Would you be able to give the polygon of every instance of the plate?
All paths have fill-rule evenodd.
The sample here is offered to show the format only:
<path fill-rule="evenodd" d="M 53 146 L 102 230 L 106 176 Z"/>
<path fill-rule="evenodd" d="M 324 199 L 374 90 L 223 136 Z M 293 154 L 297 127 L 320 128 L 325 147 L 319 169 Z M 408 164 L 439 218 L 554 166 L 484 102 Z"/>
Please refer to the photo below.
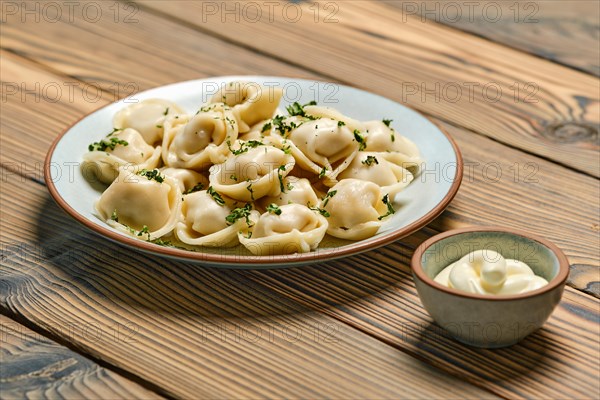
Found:
<path fill-rule="evenodd" d="M 389 99 L 351 87 L 325 82 L 277 77 L 253 76 L 227 76 L 171 84 L 142 92 L 116 102 L 89 114 L 68 128 L 54 141 L 47 154 L 44 169 L 46 183 L 52 197 L 69 215 L 101 236 L 136 250 L 183 261 L 210 266 L 233 268 L 269 268 L 299 265 L 327 261 L 360 253 L 388 244 L 412 233 L 429 223 L 445 209 L 458 191 L 463 173 L 461 153 L 449 135 L 418 113 Z M 370 120 L 393 119 L 392 127 L 416 143 L 425 162 L 412 183 L 394 198 L 396 213 L 383 225 L 375 236 L 361 241 L 343 241 L 326 236 L 318 249 L 309 253 L 273 256 L 254 256 L 240 246 L 230 249 L 203 249 L 195 251 L 163 246 L 135 239 L 108 226 L 94 214 L 94 203 L 100 198 L 101 190 L 88 182 L 78 167 L 89 144 L 99 140 L 112 130 L 112 118 L 117 111 L 130 104 L 151 98 L 167 99 L 180 105 L 189 112 L 194 111 L 223 85 L 234 80 L 252 81 L 267 86 L 284 88 L 284 96 L 280 104 L 280 109 L 296 101 L 303 104 L 315 99 L 319 105 L 332 107 L 353 118 L 363 121 Z"/>

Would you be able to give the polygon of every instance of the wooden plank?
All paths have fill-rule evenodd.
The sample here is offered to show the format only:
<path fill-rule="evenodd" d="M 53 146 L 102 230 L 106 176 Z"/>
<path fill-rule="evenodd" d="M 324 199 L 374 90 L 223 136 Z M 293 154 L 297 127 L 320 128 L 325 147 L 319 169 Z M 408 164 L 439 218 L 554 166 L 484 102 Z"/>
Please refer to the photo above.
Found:
<path fill-rule="evenodd" d="M 82 13 L 87 2 L 77 3 L 78 12 L 73 11 L 71 21 L 67 3 L 39 1 L 38 9 L 42 10 L 48 5 L 61 7 L 63 19 L 59 21 L 43 19 L 43 11 L 36 22 L 35 14 L 23 16 L 20 7 L 15 14 L 8 15 L 2 27 L 2 49 L 31 59 L 74 78 L 70 83 L 77 88 L 90 92 L 85 94 L 93 100 L 97 87 L 110 94 L 114 100 L 160 85 L 176 82 L 213 76 L 254 74 L 301 77 L 315 77 L 312 73 L 269 58 L 186 26 L 138 9 L 134 14 L 130 15 L 135 9 L 116 2 L 89 2 L 91 9 L 98 10 L 98 20 L 91 20 Z M 64 96 L 68 93 L 69 86 L 61 88 Z M 115 21 L 115 7 L 119 7 L 119 15 Z"/>
<path fill-rule="evenodd" d="M 463 30 L 553 61 L 600 76 L 600 50 L 598 46 L 600 3 L 596 1 L 580 0 L 552 0 L 500 2 L 489 0 L 475 2 L 463 1 L 443 2 L 427 0 L 425 1 L 390 1 L 385 4 L 398 8 L 408 15 L 419 15 L 422 21 L 427 20 L 447 25 L 453 28 Z"/>
<path fill-rule="evenodd" d="M 427 229 L 391 246 L 337 262 L 321 264 L 312 267 L 267 271 L 235 271 L 207 269 L 148 257 L 114 245 L 95 236 L 66 218 L 47 196 L 42 185 L 11 179 L 8 184 L 10 196 L 5 195 L 0 204 L 7 217 L 1 218 L 0 232 L 14 232 L 3 237 L 5 259 L 2 273 L 5 278 L 0 307 L 44 327 L 53 334 L 62 335 L 52 327 L 70 324 L 78 327 L 70 337 L 81 349 L 166 388 L 169 394 L 182 396 L 199 387 L 181 389 L 181 380 L 202 374 L 203 396 L 215 396 L 223 385 L 237 387 L 248 380 L 275 390 L 255 392 L 254 384 L 244 392 L 229 392 L 226 396 L 282 396 L 293 393 L 301 397 L 343 397 L 350 392 L 348 378 L 359 379 L 348 365 L 359 366 L 364 392 L 352 392 L 355 397 L 377 397 L 370 384 L 383 386 L 376 395 L 392 397 L 402 389 L 406 396 L 417 396 L 419 382 L 429 390 L 435 371 L 422 371 L 391 350 L 357 338 L 341 321 L 347 322 L 394 347 L 450 372 L 455 376 L 509 398 L 539 397 L 593 398 L 597 391 L 598 361 L 598 300 L 568 288 L 563 301 L 544 328 L 514 348 L 492 351 L 471 349 L 453 341 L 433 323 L 419 303 L 410 275 L 408 257 L 416 245 L 430 235 Z M 155 376 L 146 362 L 162 353 L 162 349 L 172 356 L 150 361 L 164 374 Z M 383 374 L 381 369 L 392 368 L 395 376 L 381 375 L 379 380 L 369 373 Z M 114 331 L 120 330 L 126 340 L 113 341 Z M 293 383 L 283 384 L 278 379 L 281 372 Z M 399 390 L 393 381 L 399 378 L 407 387 Z M 171 374 L 174 362 L 181 368 L 177 375 Z M 328 372 L 328 368 L 343 372 L 343 377 Z M 95 335 L 79 333 L 89 326 Z M 302 366 L 302 371 L 285 370 L 291 366 Z M 337 392 L 324 391 L 335 382 Z M 302 337 L 293 344 L 287 340 L 298 335 Z M 329 314 L 332 318 L 323 318 L 316 312 Z M 261 340 L 255 341 L 256 332 L 261 332 Z M 230 363 L 232 358 L 239 360 L 235 367 Z M 255 379 L 248 376 L 249 367 L 254 373 Z M 449 396 L 431 392 L 428 396 Z M 443 379 L 434 386 L 442 388 Z"/>
<path fill-rule="evenodd" d="M 169 396 L 192 398 L 391 398 L 402 396 L 413 398 L 438 398 L 449 395 L 470 398 L 497 398 L 490 393 L 442 372 L 322 313 L 306 308 L 249 279 L 253 272 L 212 269 L 154 258 L 116 245 L 93 234 L 65 216 L 48 196 L 45 187 L 30 180 L 22 181 L 15 175 L 3 184 L 1 195 L 3 256 L 0 311 L 28 320 L 50 334 L 68 341 L 82 351 L 130 373 L 161 388 Z"/>
<path fill-rule="evenodd" d="M 3 315 L 0 315 L 1 348 L 0 352 L 2 364 L 0 371 L 0 395 L 3 399 L 44 398 L 61 399 L 90 398 L 129 398 L 157 399 L 162 397 L 123 377 L 110 370 L 100 366 L 91 360 L 35 332 Z"/>
<path fill-rule="evenodd" d="M 500 396 L 508 398 L 598 398 L 600 394 L 600 344 L 598 340 L 600 333 L 600 300 L 583 294 L 567 287 L 561 302 L 545 325 L 520 343 L 507 349 L 486 350 L 470 348 L 453 341 L 445 331 L 435 324 L 422 307 L 413 284 L 409 264 L 409 256 L 416 246 L 428 236 L 422 231 L 393 245 L 339 262 L 286 270 L 256 272 L 254 278 L 309 306 L 335 317 L 383 340 L 387 343 L 419 358 L 440 366 L 456 376 L 489 389 Z"/>
<path fill-rule="evenodd" d="M 384 2 L 358 1 L 336 2 L 321 11 L 315 23 L 316 3 L 324 8 L 324 3 L 305 2 L 272 8 L 266 3 L 220 3 L 154 0 L 139 2 L 143 7 L 173 16 L 206 31 L 274 57 L 282 58 L 294 64 L 405 103 L 418 110 L 516 147 L 596 176 L 600 176 L 597 139 L 600 116 L 599 92 L 600 82 L 594 77 L 441 25 L 421 22 L 418 17 L 407 16 Z M 261 6 L 260 16 L 256 7 Z"/>
<path fill-rule="evenodd" d="M 446 212 L 434 222 L 434 227 L 440 231 L 472 224 L 493 224 L 506 225 L 539 233 L 556 242 L 566 253 L 572 264 L 571 285 L 595 295 L 600 296 L 598 273 L 597 233 L 600 222 L 598 193 L 598 185 L 596 180 L 539 158 L 531 156 L 445 123 L 445 127 L 457 139 L 465 159 L 465 177 L 459 194 Z M 45 153 L 53 138 L 72 121 L 80 117 L 83 98 L 75 96 L 73 104 L 65 101 L 61 106 L 66 110 L 62 122 L 47 118 L 54 114 L 57 105 L 39 102 L 23 109 L 20 103 L 9 102 L 4 105 L 6 117 L 0 122 L 4 125 L 3 149 L 11 149 L 4 165 L 15 171 L 38 180 L 42 179 L 41 167 Z M 66 78 L 50 74 L 8 53 L 4 58 L 6 79 L 12 80 L 14 71 L 31 71 L 39 82 L 57 82 L 62 85 Z M 42 127 L 41 131 L 31 131 L 23 121 Z M 522 218 L 525 212 L 528 218 Z"/>

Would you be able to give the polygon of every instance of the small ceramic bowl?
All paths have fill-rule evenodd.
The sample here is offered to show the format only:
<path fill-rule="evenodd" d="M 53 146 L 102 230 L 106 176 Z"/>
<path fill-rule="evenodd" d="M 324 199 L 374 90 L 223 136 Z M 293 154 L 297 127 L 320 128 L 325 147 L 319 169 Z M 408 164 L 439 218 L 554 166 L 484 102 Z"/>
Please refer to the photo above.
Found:
<path fill-rule="evenodd" d="M 424 307 L 436 322 L 450 333 L 456 340 L 472 346 L 488 348 L 497 348 L 513 345 L 542 326 L 560 301 L 569 270 L 569 264 L 565 255 L 555 245 L 544 239 L 525 232 L 498 227 L 472 227 L 453 230 L 434 236 L 420 245 L 413 255 L 411 264 L 417 290 Z M 523 261 L 531 267 L 535 274 L 545 278 L 549 283 L 544 287 L 522 294 L 501 296 L 473 294 L 446 287 L 434 281 L 435 276 L 444 268 L 469 253 L 479 249 L 495 250 L 505 258 Z"/>

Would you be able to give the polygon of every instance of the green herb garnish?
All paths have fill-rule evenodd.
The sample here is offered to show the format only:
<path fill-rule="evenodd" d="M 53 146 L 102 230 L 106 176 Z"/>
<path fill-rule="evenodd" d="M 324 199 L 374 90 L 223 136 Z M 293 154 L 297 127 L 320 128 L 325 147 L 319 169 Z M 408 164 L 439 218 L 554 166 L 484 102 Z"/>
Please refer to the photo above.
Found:
<path fill-rule="evenodd" d="M 323 202 L 322 206 L 325 207 L 328 203 L 329 199 L 330 199 L 336 195 L 337 194 L 337 190 L 331 190 L 333 191 L 329 191 L 326 195 L 322 200 L 323 200 Z"/>
<path fill-rule="evenodd" d="M 320 179 L 324 177 L 326 175 L 327 171 L 327 167 L 323 167 L 323 168 L 320 172 L 318 176 L 319 176 Z"/>
<path fill-rule="evenodd" d="M 366 144 L 365 139 L 361 134 L 359 130 L 355 129 L 353 133 L 354 133 L 354 137 L 359 144 L 359 151 L 364 151 L 362 150 L 366 149 Z"/>
<path fill-rule="evenodd" d="M 261 130 L 261 133 L 263 133 L 271 129 L 272 127 L 272 123 L 270 122 L 268 122 L 264 124 Z"/>
<path fill-rule="evenodd" d="M 233 224 L 238 220 L 245 217 L 247 225 L 251 225 L 250 224 L 249 216 L 252 209 L 252 205 L 248 202 L 244 207 L 238 208 L 233 209 L 229 215 L 225 218 L 226 220 L 229 224 Z"/>
<path fill-rule="evenodd" d="M 344 126 L 347 124 L 343 121 L 338 121 L 337 126 L 340 127 Z"/>
<path fill-rule="evenodd" d="M 267 212 L 278 215 L 281 215 L 282 211 L 275 203 L 271 203 L 271 204 L 267 206 L 266 211 L 267 209 Z"/>
<path fill-rule="evenodd" d="M 311 119 L 316 119 L 309 116 L 307 116 L 305 112 L 304 107 L 308 106 L 312 106 L 318 104 L 314 100 L 302 105 L 299 102 L 295 102 L 291 105 L 285 108 L 290 116 L 298 116 L 307 117 Z"/>
<path fill-rule="evenodd" d="M 146 177 L 149 180 L 154 180 L 160 183 L 164 182 L 164 177 L 160 175 L 160 170 L 156 169 L 151 170 L 143 169 L 137 173 L 138 175 Z"/>
<path fill-rule="evenodd" d="M 261 142 L 256 140 L 250 140 L 246 142 L 242 142 L 239 149 L 235 150 L 231 147 L 231 143 L 229 139 L 226 142 L 226 143 L 231 153 L 235 155 L 239 155 L 249 151 L 248 150 L 251 148 L 255 148 L 259 146 L 263 145 L 265 144 Z"/>
<path fill-rule="evenodd" d="M 115 133 L 119 131 L 121 131 L 124 129 L 120 128 L 113 128 L 113 129 L 108 135 L 107 133 L 107 137 L 109 137 L 113 135 Z"/>
<path fill-rule="evenodd" d="M 207 192 L 213 199 L 217 204 L 222 206 L 226 203 L 225 202 L 219 193 L 216 192 L 212 187 L 213 186 L 209 186 L 207 190 Z"/>
<path fill-rule="evenodd" d="M 378 217 L 378 220 L 381 220 L 386 217 L 395 213 L 393 206 L 389 200 L 389 197 L 387 193 L 382 199 L 382 201 L 387 207 L 387 213 L 383 215 Z"/>
<path fill-rule="evenodd" d="M 285 192 L 285 186 L 283 182 L 283 178 L 282 173 L 286 171 L 286 167 L 287 166 L 283 165 L 279 167 L 277 172 L 279 181 L 280 187 L 281 192 Z"/>
<path fill-rule="evenodd" d="M 107 149 L 114 150 L 117 145 L 127 146 L 128 142 L 124 140 L 119 139 L 115 137 L 111 137 L 109 141 L 103 140 L 99 142 L 95 142 L 89 145 L 88 148 L 89 151 L 106 151 Z"/>
<path fill-rule="evenodd" d="M 319 212 L 322 215 L 327 218 L 329 218 L 331 216 L 329 212 L 324 209 L 323 209 L 316 207 L 309 207 L 311 210 Z"/>
<path fill-rule="evenodd" d="M 382 122 L 388 127 L 390 127 L 390 125 L 393 120 L 389 119 L 383 119 Z"/>
<path fill-rule="evenodd" d="M 369 155 L 365 160 L 361 161 L 361 163 L 367 165 L 367 166 L 371 166 L 374 164 L 379 164 L 377 158 L 374 156 Z"/>
<path fill-rule="evenodd" d="M 250 192 L 251 198 L 252 202 L 253 201 L 255 200 L 254 196 L 254 192 L 252 188 L 252 183 L 251 183 L 245 188 Z"/>
<path fill-rule="evenodd" d="M 145 234 L 149 237 L 148 238 L 147 240 L 150 240 L 150 234 L 149 229 L 147 225 L 143 225 L 142 229 L 136 235 L 140 237 Z"/>
<path fill-rule="evenodd" d="M 112 214 L 110 219 L 116 222 L 120 222 L 119 221 L 117 214 L 117 210 L 115 209 Z"/>
<path fill-rule="evenodd" d="M 163 114 L 164 115 L 166 116 L 169 112 L 169 107 L 167 107 Z"/>
<path fill-rule="evenodd" d="M 188 194 L 203 190 L 204 189 L 204 185 L 201 183 L 199 183 L 190 189 L 186 190 L 183 194 Z"/>

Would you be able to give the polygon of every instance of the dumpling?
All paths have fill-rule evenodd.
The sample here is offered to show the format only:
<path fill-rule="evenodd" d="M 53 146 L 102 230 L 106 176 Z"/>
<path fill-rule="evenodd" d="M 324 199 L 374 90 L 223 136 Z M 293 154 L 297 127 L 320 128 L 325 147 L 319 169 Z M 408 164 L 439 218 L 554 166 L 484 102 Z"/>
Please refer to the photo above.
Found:
<path fill-rule="evenodd" d="M 254 225 L 238 233 L 239 241 L 250 251 L 256 255 L 266 255 L 304 253 L 316 249 L 326 233 L 328 225 L 327 219 L 318 213 L 303 205 L 297 204 L 288 204 L 280 207 L 274 207 L 262 215 Z"/>
<path fill-rule="evenodd" d="M 225 198 L 211 188 L 207 190 L 199 191 L 184 196 L 180 220 L 175 227 L 175 236 L 181 241 L 187 244 L 209 247 L 230 247 L 238 244 L 238 232 L 255 223 L 259 216 L 258 212 L 252 210 L 251 204 L 242 205 Z"/>
<path fill-rule="evenodd" d="M 234 150 L 237 154 L 232 155 L 223 163 L 210 167 L 209 182 L 216 191 L 239 201 L 252 202 L 266 196 L 277 196 L 282 192 L 283 180 L 289 173 L 294 166 L 294 157 L 275 147 L 261 144 L 256 147 L 251 147 L 247 145 L 242 149 Z"/>
<path fill-rule="evenodd" d="M 390 152 L 388 160 L 397 164 L 405 168 L 411 168 L 418 167 L 422 160 L 417 146 L 409 139 L 399 134 L 392 128 L 382 121 L 369 121 L 364 124 L 368 132 L 366 139 L 366 149 L 371 152 Z"/>
<path fill-rule="evenodd" d="M 388 160 L 389 153 L 359 152 L 350 165 L 337 177 L 340 180 L 353 178 L 372 182 L 380 186 L 384 194 L 389 194 L 392 199 L 396 194 L 407 186 L 414 178 L 413 174 L 406 169 Z"/>
<path fill-rule="evenodd" d="M 222 104 L 202 107 L 197 114 L 192 116 L 177 116 L 166 120 L 162 154 L 165 165 L 171 167 L 192 169 L 200 171 L 208 169 L 212 164 L 224 162 L 228 154 L 228 143 L 232 143 L 237 139 L 238 131 L 238 125 L 230 108 Z"/>
<path fill-rule="evenodd" d="M 147 144 L 154 145 L 162 139 L 164 120 L 168 117 L 179 114 L 183 114 L 184 110 L 174 103 L 166 100 L 156 99 L 149 99 L 138 103 L 129 105 L 115 114 L 113 121 L 114 127 L 118 129 L 132 128 L 138 130 Z"/>
<path fill-rule="evenodd" d="M 314 207 L 318 205 L 320 200 L 308 179 L 287 175 L 283 180 L 282 192 L 277 196 L 267 196 L 260 199 L 259 203 L 262 208 L 266 209 L 268 205 L 273 204 L 280 206 L 292 203 L 304 205 L 310 207 Z"/>
<path fill-rule="evenodd" d="M 234 81 L 226 84 L 211 98 L 210 103 L 224 103 L 233 108 L 233 112 L 238 120 L 239 126 L 239 132 L 244 133 L 249 131 L 251 126 L 255 125 L 259 122 L 271 118 L 276 110 L 283 93 L 282 89 L 271 87 L 264 87 L 254 82 Z"/>
<path fill-rule="evenodd" d="M 95 207 L 101 219 L 105 221 L 110 225 L 133 236 L 146 240 L 153 240 L 172 232 L 179 216 L 182 194 L 177 184 L 172 178 L 161 175 L 158 169 L 130 171 L 129 168 L 121 168 L 118 177 L 102 194 Z"/>
<path fill-rule="evenodd" d="M 339 121 L 327 118 L 301 121 L 298 117 L 292 117 L 283 121 L 284 127 L 293 124 L 298 127 L 293 128 L 283 137 L 279 131 L 279 142 L 277 146 L 283 149 L 288 149 L 294 157 L 298 166 L 317 175 L 321 178 L 325 178 L 325 183 L 335 184 L 337 176 L 347 167 L 358 152 L 360 148 L 359 140 L 364 140 L 362 135 L 351 130 L 346 125 L 342 125 Z M 278 136 L 274 134 L 273 139 Z"/>
<path fill-rule="evenodd" d="M 267 120 L 263 120 L 254 125 L 250 127 L 249 131 L 240 136 L 239 135 L 239 139 L 244 141 L 255 140 L 264 140 L 265 136 L 269 135 L 270 131 L 268 129 L 263 132 L 263 129 L 269 121 Z"/>
<path fill-rule="evenodd" d="M 156 148 L 146 143 L 138 131 L 131 128 L 127 128 L 123 130 L 118 130 L 112 133 L 101 141 L 90 144 L 88 153 L 84 154 L 83 158 L 84 162 L 82 166 L 84 173 L 87 178 L 91 178 L 89 172 L 94 173 L 98 180 L 106 184 L 110 184 L 118 175 L 120 167 L 130 164 L 138 165 L 140 169 L 153 169 L 158 166 L 161 160 L 161 146 Z"/>
<path fill-rule="evenodd" d="M 202 174 L 188 169 L 184 169 L 167 167 L 161 169 L 161 174 L 171 177 L 177 182 L 180 189 L 183 194 L 186 194 L 202 190 L 206 190 L 208 188 L 209 184 L 208 178 Z"/>
<path fill-rule="evenodd" d="M 336 121 L 341 121 L 346 127 L 352 131 L 357 130 L 362 132 L 366 130 L 366 129 L 363 123 L 359 121 L 349 117 L 343 114 L 337 110 L 332 108 L 314 105 L 307 105 L 303 107 L 305 115 L 315 118 L 319 118 L 332 119 Z"/>
<path fill-rule="evenodd" d="M 343 179 L 331 188 L 322 207 L 329 215 L 328 219 L 329 225 L 327 233 L 332 236 L 349 240 L 361 240 L 375 235 L 385 218 L 395 212 L 390 202 L 389 196 L 382 193 L 381 189 L 376 183 L 355 179 Z"/>

